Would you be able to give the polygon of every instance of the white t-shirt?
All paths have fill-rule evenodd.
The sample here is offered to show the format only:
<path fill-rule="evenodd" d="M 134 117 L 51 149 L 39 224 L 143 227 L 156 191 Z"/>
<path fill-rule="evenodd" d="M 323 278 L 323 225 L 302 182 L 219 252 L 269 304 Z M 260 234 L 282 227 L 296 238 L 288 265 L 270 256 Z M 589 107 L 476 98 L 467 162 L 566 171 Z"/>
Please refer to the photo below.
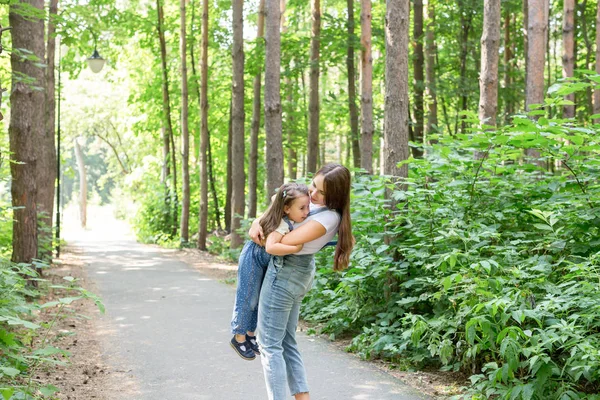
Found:
<path fill-rule="evenodd" d="M 294 224 L 294 229 L 297 229 L 309 221 L 317 221 L 326 228 L 326 233 L 322 236 L 312 241 L 305 243 L 301 251 L 293 254 L 301 255 L 306 254 L 313 254 L 317 252 L 330 241 L 331 241 L 336 234 L 338 230 L 341 219 L 341 216 L 336 211 L 327 209 L 326 210 L 309 216 L 301 223 Z M 325 208 L 325 206 L 314 206 L 311 202 L 310 207 L 311 212 L 321 208 Z"/>
<path fill-rule="evenodd" d="M 279 226 L 273 231 L 276 232 L 277 232 L 283 235 L 285 235 L 290 232 L 290 227 L 287 221 L 283 219 L 282 219 Z"/>

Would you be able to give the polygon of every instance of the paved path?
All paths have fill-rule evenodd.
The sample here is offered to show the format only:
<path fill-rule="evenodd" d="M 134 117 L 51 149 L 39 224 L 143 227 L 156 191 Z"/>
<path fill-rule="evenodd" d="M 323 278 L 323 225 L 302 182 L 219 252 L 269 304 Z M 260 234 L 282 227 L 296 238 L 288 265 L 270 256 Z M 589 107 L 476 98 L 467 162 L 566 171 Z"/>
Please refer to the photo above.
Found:
<path fill-rule="evenodd" d="M 106 314 L 100 319 L 99 328 L 103 333 L 101 343 L 104 361 L 117 371 L 123 371 L 133 382 L 124 382 L 124 387 L 134 387 L 134 391 L 125 390 L 114 395 L 110 400 L 186 400 L 190 399 L 238 400 L 266 400 L 261 364 L 258 359 L 251 362 L 240 359 L 229 346 L 229 322 L 235 293 L 234 288 L 205 276 L 199 271 L 153 247 L 141 245 L 123 233 L 126 227 L 113 223 L 107 228 L 110 215 L 95 215 L 105 228 L 101 231 L 72 231 L 66 235 L 68 243 L 82 248 L 89 280 L 93 281 L 106 306 Z M 303 353 L 313 400 L 369 399 L 378 400 L 414 400 L 427 398 L 410 389 L 398 380 L 349 354 L 344 353 L 322 339 L 299 334 L 299 347 Z"/>

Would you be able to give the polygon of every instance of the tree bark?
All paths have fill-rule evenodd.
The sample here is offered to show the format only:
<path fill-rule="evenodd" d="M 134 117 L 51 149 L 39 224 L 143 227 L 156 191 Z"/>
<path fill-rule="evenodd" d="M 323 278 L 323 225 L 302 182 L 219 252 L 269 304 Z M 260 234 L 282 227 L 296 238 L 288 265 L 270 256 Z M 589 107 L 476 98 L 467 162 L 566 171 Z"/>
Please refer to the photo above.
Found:
<path fill-rule="evenodd" d="M 361 67 L 361 147 L 360 151 L 361 155 L 361 168 L 367 171 L 368 175 L 373 173 L 373 139 L 374 127 L 373 123 L 372 80 L 372 61 L 373 63 L 371 42 L 372 36 L 372 29 L 371 0 L 361 0 Z"/>
<path fill-rule="evenodd" d="M 568 78 L 573 77 L 574 71 L 574 65 L 575 61 L 574 56 L 574 24 L 575 0 L 563 0 L 563 7 L 562 36 L 563 43 L 562 66 L 562 74 L 563 78 Z M 575 118 L 575 105 L 565 105 L 563 109 L 563 118 Z M 566 100 L 573 102 L 575 101 L 575 93 L 565 96 Z"/>
<path fill-rule="evenodd" d="M 496 126 L 496 121 L 498 97 L 498 74 L 499 52 L 500 38 L 501 30 L 500 26 L 501 16 L 501 5 L 500 0 L 484 0 L 483 32 L 481 39 L 481 58 L 480 81 L 479 119 L 481 124 Z"/>
<path fill-rule="evenodd" d="M 504 19 L 504 45 L 505 49 L 504 54 L 504 68 L 505 110 L 505 123 L 508 123 L 510 116 L 514 114 L 514 103 L 512 93 L 512 80 L 511 76 L 512 72 L 513 46 L 511 39 L 511 13 L 507 10 Z"/>
<path fill-rule="evenodd" d="M 256 218 L 257 206 L 257 189 L 258 184 L 257 180 L 258 162 L 258 139 L 260 127 L 261 113 L 261 86 L 262 74 L 260 71 L 254 76 L 253 89 L 253 109 L 251 129 L 249 165 L 248 183 L 249 199 L 249 206 L 248 217 L 252 219 Z M 264 30 L 265 0 L 260 0 L 259 5 L 257 27 L 257 46 L 263 46 Z"/>
<path fill-rule="evenodd" d="M 23 14 L 31 15 L 30 7 L 38 11 L 43 16 L 44 4 L 43 0 L 30 0 L 9 4 L 9 20 L 12 38 L 11 66 L 12 72 L 12 88 L 10 96 L 11 109 L 9 126 L 11 185 L 11 192 L 13 211 L 12 261 L 19 263 L 31 263 L 34 258 L 38 258 L 37 195 L 36 164 L 38 160 L 38 146 L 46 128 L 45 121 L 45 93 L 35 88 L 45 88 L 45 70 L 35 64 L 37 63 L 17 49 L 26 49 L 41 60 L 45 60 L 44 21 L 33 16 L 24 19 Z M 30 78 L 34 81 L 29 84 L 20 79 L 23 75 Z"/>
<path fill-rule="evenodd" d="M 528 112 L 532 104 L 542 104 L 544 97 L 544 76 L 545 54 L 548 23 L 548 9 L 549 5 L 548 0 L 529 0 L 527 6 L 527 43 L 526 76 L 526 100 L 525 107 Z M 540 155 L 539 151 L 532 149 L 528 149 L 525 154 L 534 159 L 538 159 Z"/>
<path fill-rule="evenodd" d="M 186 12 L 186 0 L 180 0 L 180 45 L 181 67 L 181 103 L 182 165 L 182 210 L 180 220 L 180 239 L 183 244 L 189 242 L 189 225 L 190 203 L 190 184 L 189 161 L 189 138 L 188 115 L 189 100 L 188 91 L 187 62 L 187 45 Z"/>
<path fill-rule="evenodd" d="M 293 180 L 297 179 L 297 168 L 298 164 L 297 159 L 297 153 L 294 141 L 294 138 L 298 130 L 297 129 L 294 114 L 295 105 L 298 103 L 294 101 L 294 83 L 290 76 L 290 72 L 291 62 L 285 66 L 286 72 L 284 91 L 287 91 L 286 99 L 289 108 L 286 115 L 287 129 L 285 129 L 287 138 L 287 163 L 288 179 Z M 281 34 L 287 33 L 288 28 L 285 17 L 286 4 L 286 0 L 280 0 L 280 10 L 281 14 L 280 23 L 280 30 Z M 285 111 L 283 106 L 281 111 Z"/>
<path fill-rule="evenodd" d="M 425 129 L 425 136 L 428 137 L 433 134 L 438 132 L 437 98 L 436 89 L 435 55 L 436 49 L 434 26 L 435 22 L 435 5 L 433 0 L 426 0 L 426 28 L 425 39 L 426 43 L 425 50 L 425 63 L 426 69 L 425 73 L 426 87 L 425 92 L 428 105 L 428 110 L 427 123 Z M 429 141 L 433 143 L 436 141 Z"/>
<path fill-rule="evenodd" d="M 240 220 L 244 217 L 245 197 L 245 154 L 244 131 L 245 114 L 244 109 L 244 62 L 243 39 L 243 0 L 234 0 L 232 17 L 233 21 L 233 29 L 232 64 L 233 68 L 232 117 L 232 214 L 231 241 L 230 245 L 232 249 L 239 247 L 243 241 L 242 237 L 237 233 L 237 229 L 241 226 Z"/>
<path fill-rule="evenodd" d="M 347 24 L 348 34 L 347 56 L 346 65 L 347 63 L 348 85 L 348 95 L 350 118 L 351 136 L 353 159 L 353 164 L 355 168 L 360 168 L 361 164 L 360 159 L 361 158 L 359 141 L 358 114 L 356 103 L 355 65 L 354 47 L 355 35 L 354 0 L 347 0 L 348 20 Z"/>
<path fill-rule="evenodd" d="M 415 120 L 413 132 L 414 136 L 414 141 L 419 145 L 423 145 L 424 106 L 423 96 L 424 92 L 424 61 L 423 38 L 423 0 L 414 0 L 414 11 L 413 34 L 414 46 L 413 67 L 414 89 L 414 116 Z M 413 147 L 411 150 L 415 158 L 422 158 L 423 154 L 423 147 Z"/>
<path fill-rule="evenodd" d="M 280 43 L 281 39 L 280 26 L 281 13 L 279 0 L 265 0 L 265 20 L 266 24 L 265 39 L 266 46 L 265 53 L 265 78 L 264 101 L 266 141 L 267 196 L 267 200 L 283 182 L 284 175 L 283 160 L 282 125 L 282 110 L 280 88 Z"/>
<path fill-rule="evenodd" d="M 43 137 L 43 141 L 38 146 L 40 153 L 40 158 L 36 164 L 38 225 L 42 228 L 39 232 L 38 240 L 39 244 L 39 258 L 50 263 L 52 259 L 52 233 L 55 193 L 55 186 L 57 174 L 56 166 L 57 161 L 55 137 L 56 129 L 56 100 L 55 71 L 55 55 L 56 45 L 55 22 L 58 6 L 58 0 L 50 0 L 49 9 L 49 19 L 47 31 L 46 80 L 46 88 L 45 92 L 46 102 L 46 127 Z"/>
<path fill-rule="evenodd" d="M 408 51 L 409 29 L 409 0 L 387 0 L 386 26 L 385 95 L 384 118 L 384 145 L 385 149 L 384 174 L 399 178 L 406 178 L 408 174 L 408 166 L 405 164 L 400 167 L 396 164 L 409 158 L 408 137 Z"/>
<path fill-rule="evenodd" d="M 208 115 L 208 37 L 209 21 L 208 17 L 209 11 L 209 0 L 203 0 L 202 23 L 202 45 L 201 68 L 201 86 L 199 99 L 200 103 L 201 124 L 200 139 L 199 161 L 200 173 L 200 193 L 199 216 L 199 232 L 197 245 L 200 250 L 206 250 L 206 241 L 208 233 L 208 165 L 207 160 L 208 156 L 207 151 L 209 146 Z M 218 206 L 215 202 L 217 223 L 220 226 Z"/>
<path fill-rule="evenodd" d="M 597 74 L 600 74 L 600 3 L 599 1 L 597 6 L 596 21 L 596 35 L 595 39 L 596 45 L 595 70 Z M 593 110 L 593 114 L 600 114 L 600 89 L 596 89 L 594 92 Z M 593 123 L 597 124 L 600 123 L 600 118 L 596 118 Z"/>
<path fill-rule="evenodd" d="M 460 99 L 461 103 L 460 107 L 460 111 L 468 111 L 468 103 L 467 76 L 467 64 L 469 45 L 469 34 L 472 27 L 472 15 L 471 10 L 466 9 L 465 0 L 459 0 L 460 20 L 462 29 L 459 36 L 460 50 L 459 58 L 460 60 L 460 94 L 461 92 Z M 465 132 L 466 128 L 466 124 L 464 121 L 464 117 L 461 117 L 461 132 Z M 457 133 L 457 129 L 455 129 L 455 133 Z"/>
<path fill-rule="evenodd" d="M 170 147 L 169 152 L 171 159 L 166 161 L 171 163 L 172 174 L 168 174 L 172 177 L 172 185 L 170 188 L 170 202 L 172 217 L 172 235 L 175 236 L 177 232 L 177 213 L 178 213 L 176 166 L 176 161 L 173 131 L 171 117 L 170 99 L 168 78 L 166 44 L 163 27 L 164 19 L 164 15 L 161 0 L 157 0 L 157 29 L 160 47 L 162 71 L 162 86 L 163 108 L 162 113 L 163 121 L 163 125 L 165 129 L 166 141 L 168 141 Z"/>
<path fill-rule="evenodd" d="M 231 232 L 231 228 L 232 204 L 231 200 L 232 198 L 232 188 L 233 184 L 232 171 L 232 124 L 233 119 L 232 108 L 232 103 L 230 100 L 229 120 L 228 129 L 227 154 L 226 195 L 224 215 L 225 225 L 225 229 L 227 232 Z"/>
<path fill-rule="evenodd" d="M 79 137 L 74 140 L 76 158 L 79 176 L 79 208 L 80 224 L 82 228 L 87 228 L 87 177 L 82 149 L 79 141 L 82 137 Z"/>
<path fill-rule="evenodd" d="M 307 163 L 307 172 L 312 173 L 316 172 L 319 155 L 319 122 L 320 118 L 319 95 L 319 79 L 320 71 L 319 67 L 320 55 L 320 41 L 321 17 L 320 0 L 311 0 L 312 25 L 311 32 L 310 59 L 309 96 L 308 144 Z"/>

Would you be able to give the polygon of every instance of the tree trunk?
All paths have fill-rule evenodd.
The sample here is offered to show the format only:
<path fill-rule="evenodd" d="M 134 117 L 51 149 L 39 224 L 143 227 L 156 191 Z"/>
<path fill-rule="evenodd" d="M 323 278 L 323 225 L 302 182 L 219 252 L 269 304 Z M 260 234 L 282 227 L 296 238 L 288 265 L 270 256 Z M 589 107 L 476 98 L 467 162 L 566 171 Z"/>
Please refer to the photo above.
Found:
<path fill-rule="evenodd" d="M 593 49 L 593 45 L 589 38 L 587 24 L 587 18 L 585 10 L 587 9 L 587 0 L 585 0 L 580 5 L 581 11 L 580 15 L 581 27 L 581 36 L 583 36 L 586 50 L 584 69 L 588 70 L 591 69 L 591 60 Z M 593 96 L 591 88 L 587 87 L 585 91 L 585 103 L 586 115 L 591 115 L 593 108 Z M 576 56 L 577 50 L 576 42 L 574 39 L 574 53 L 573 55 L 574 63 L 576 63 L 577 55 Z M 578 22 L 574 21 L 574 26 L 576 26 Z M 581 102 L 575 101 L 578 105 Z M 575 7 L 579 6 L 576 3 Z"/>
<path fill-rule="evenodd" d="M 387 0 L 386 27 L 385 94 L 384 119 L 384 145 L 385 149 L 384 174 L 405 179 L 408 175 L 408 168 L 407 163 L 398 168 L 397 164 L 409 158 L 408 136 L 408 52 L 409 28 L 409 0 Z"/>
<path fill-rule="evenodd" d="M 13 213 L 12 261 L 19 263 L 31 263 L 33 259 L 38 257 L 37 201 L 36 164 L 38 160 L 38 146 L 46 128 L 45 121 L 45 95 L 43 91 L 37 90 L 32 86 L 45 87 L 45 71 L 38 64 L 19 49 L 26 49 L 41 60 L 45 60 L 44 27 L 44 20 L 31 16 L 31 9 L 35 9 L 43 16 L 44 4 L 43 0 L 31 0 L 9 4 L 9 20 L 12 38 L 11 66 L 12 72 L 12 88 L 10 96 L 11 109 L 9 131 L 10 149 L 11 190 Z M 31 85 L 19 78 L 25 75 L 34 81 Z M 24 19 L 23 14 L 30 16 Z"/>
<path fill-rule="evenodd" d="M 428 137 L 433 134 L 438 132 L 437 100 L 436 87 L 435 58 L 436 47 L 434 27 L 435 21 L 435 5 L 433 0 L 427 0 L 426 9 L 426 28 L 425 39 L 426 43 L 425 50 L 425 63 L 426 69 L 425 74 L 426 78 L 426 96 L 428 100 L 428 111 L 427 124 L 425 128 L 425 136 Z M 433 143 L 436 141 L 429 141 Z"/>
<path fill-rule="evenodd" d="M 320 55 L 320 41 L 321 19 L 320 0 L 311 0 L 312 25 L 311 32 L 310 59 L 309 101 L 308 139 L 307 172 L 312 173 L 316 172 L 319 153 L 319 121 L 320 117 L 319 98 L 319 79 L 320 71 L 319 67 Z"/>
<path fill-rule="evenodd" d="M 187 48 L 186 9 L 186 0 L 180 0 L 180 19 L 181 23 L 180 44 L 181 68 L 181 94 L 182 98 L 181 109 L 182 159 L 182 210 L 180 220 L 180 239 L 183 244 L 189 242 L 189 224 L 190 202 L 190 184 L 189 161 L 189 138 L 188 115 L 188 89 L 187 66 Z"/>
<path fill-rule="evenodd" d="M 225 229 L 227 232 L 231 232 L 232 201 L 231 203 L 233 182 L 232 173 L 232 123 L 233 119 L 232 108 L 232 103 L 230 100 L 229 121 L 228 127 L 227 156 L 227 166 L 226 189 L 226 195 L 224 215 L 225 225 Z"/>
<path fill-rule="evenodd" d="M 596 21 L 596 40 L 595 38 L 596 45 L 595 70 L 597 74 L 600 74 L 600 3 L 599 1 L 597 6 Z M 593 114 L 600 114 L 600 89 L 596 89 L 594 92 L 593 110 Z M 600 123 L 600 117 L 593 120 L 596 124 Z"/>
<path fill-rule="evenodd" d="M 562 66 L 562 74 L 563 78 L 568 78 L 573 77 L 574 71 L 574 65 L 575 61 L 574 56 L 574 22 L 575 0 L 564 0 L 563 7 L 562 37 L 563 43 Z M 565 105 L 563 109 L 563 118 L 575 118 L 575 105 Z M 570 94 L 564 97 L 569 101 L 574 102 L 575 98 L 575 94 Z"/>
<path fill-rule="evenodd" d="M 484 0 L 483 32 L 481 39 L 481 58 L 480 81 L 479 118 L 481 124 L 496 126 L 496 120 L 498 97 L 498 69 L 500 37 L 501 5 L 500 0 Z"/>
<path fill-rule="evenodd" d="M 528 11 L 527 18 L 527 48 L 526 71 L 526 100 L 525 107 L 528 112 L 532 104 L 543 104 L 544 96 L 544 76 L 545 54 L 548 23 L 548 0 L 529 0 L 527 7 Z M 528 149 L 525 154 L 534 159 L 538 159 L 540 155 L 539 151 L 532 149 Z"/>
<path fill-rule="evenodd" d="M 46 79 L 46 88 L 45 92 L 46 104 L 46 128 L 43 135 L 43 142 L 39 144 L 40 157 L 36 163 L 38 224 L 41 228 L 38 233 L 39 251 L 39 258 L 47 262 L 52 262 L 52 233 L 55 193 L 55 185 L 57 174 L 57 161 L 55 137 L 56 129 L 56 102 L 55 71 L 55 53 L 56 45 L 55 22 L 58 6 L 58 0 L 50 0 L 49 9 L 49 18 L 47 34 Z"/>
<path fill-rule="evenodd" d="M 249 202 L 249 208 L 248 217 L 252 219 L 256 218 L 257 206 L 257 189 L 258 184 L 257 180 L 258 162 L 258 139 L 260 127 L 261 113 L 261 84 L 262 74 L 260 70 L 254 77 L 253 88 L 253 108 L 250 143 L 249 169 L 248 180 Z M 264 30 L 265 0 L 260 0 L 258 15 L 257 46 L 263 47 L 262 39 L 264 36 Z"/>
<path fill-rule="evenodd" d="M 208 37 L 209 21 L 208 17 L 209 11 L 209 0 L 203 0 L 202 23 L 202 45 L 201 68 L 201 86 L 199 99 L 200 105 L 201 122 L 199 160 L 200 190 L 199 215 L 199 232 L 197 244 L 199 250 L 206 250 L 206 241 L 208 233 L 208 165 L 207 160 L 208 156 L 207 151 L 209 146 L 208 115 Z M 218 202 L 215 202 L 217 223 L 220 226 L 218 206 Z"/>
<path fill-rule="evenodd" d="M 350 117 L 351 137 L 353 157 L 353 164 L 355 168 L 360 168 L 361 164 L 360 159 L 361 158 L 360 151 L 358 125 L 358 112 L 356 104 L 355 64 L 354 47 L 355 35 L 354 0 L 347 0 L 348 20 L 347 24 L 348 34 L 347 59 L 348 89 L 348 96 Z"/>
<path fill-rule="evenodd" d="M 361 155 L 361 167 L 371 175 L 373 172 L 373 138 L 374 128 L 373 124 L 372 77 L 373 61 L 371 47 L 372 29 L 371 0 L 361 0 L 361 86 L 361 147 L 360 151 Z"/>
<path fill-rule="evenodd" d="M 423 145 L 424 105 L 423 97 L 424 89 L 424 61 L 423 38 L 423 0 L 414 0 L 414 14 L 413 31 L 414 49 L 413 66 L 414 88 L 414 115 L 415 119 L 414 130 L 414 141 L 419 145 Z M 412 151 L 414 158 L 422 158 L 423 154 L 423 147 L 413 147 Z"/>
<path fill-rule="evenodd" d="M 212 194 L 215 212 L 215 216 L 217 227 L 221 231 L 221 219 L 217 191 L 216 191 L 214 174 L 212 167 L 213 163 L 211 147 L 210 140 L 210 134 L 207 139 L 208 163 L 208 176 Z M 230 184 L 229 180 L 227 184 Z"/>
<path fill-rule="evenodd" d="M 170 203 L 172 215 L 172 233 L 174 237 L 177 232 L 177 189 L 176 166 L 176 161 L 175 150 L 171 117 L 170 100 L 167 64 L 166 45 L 163 26 L 164 16 L 161 0 L 157 0 L 157 29 L 159 38 L 162 70 L 162 87 L 163 107 L 162 114 L 165 131 L 166 139 L 169 143 L 170 148 L 169 153 L 172 159 L 166 161 L 171 163 L 172 174 L 168 174 L 172 179 L 172 185 L 170 189 Z"/>
<path fill-rule="evenodd" d="M 76 159 L 79 176 L 79 208 L 80 224 L 82 228 L 87 228 L 87 178 L 84 159 L 82 150 L 79 141 L 82 137 L 77 137 L 74 142 Z"/>
<path fill-rule="evenodd" d="M 287 159 L 288 179 L 293 180 L 297 179 L 297 153 L 294 141 L 294 137 L 297 131 L 294 113 L 294 109 L 297 102 L 294 101 L 294 83 L 290 76 L 290 64 L 285 66 L 286 72 L 284 91 L 287 90 L 287 98 L 286 98 L 289 110 L 286 116 L 287 126 L 286 132 L 287 140 Z M 287 33 L 288 28 L 286 22 L 285 16 L 286 2 L 285 0 L 280 0 L 280 10 L 281 14 L 280 23 L 280 32 L 283 34 Z"/>
<path fill-rule="evenodd" d="M 264 101 L 266 141 L 267 197 L 267 202 L 275 191 L 283 182 L 284 175 L 283 160 L 282 125 L 282 110 L 280 88 L 280 43 L 281 39 L 280 28 L 281 13 L 279 0 L 265 0 L 265 20 L 266 24 L 265 39 L 266 44 L 265 55 L 265 78 Z"/>
<path fill-rule="evenodd" d="M 512 83 L 511 79 L 513 51 L 513 44 L 511 41 L 511 13 L 507 10 L 504 19 L 504 45 L 505 49 L 504 54 L 504 69 L 505 111 L 505 123 L 508 123 L 510 116 L 514 114 L 514 103 L 512 93 Z"/>
<path fill-rule="evenodd" d="M 244 162 L 245 158 L 244 127 L 245 116 L 244 107 L 244 63 L 243 40 L 243 0 L 234 0 L 232 17 L 233 19 L 233 29 L 232 64 L 233 68 L 232 117 L 232 209 L 231 249 L 234 249 L 240 246 L 243 241 L 242 237 L 237 233 L 242 218 L 244 218 L 245 196 L 245 166 Z"/>
<path fill-rule="evenodd" d="M 459 36 L 460 50 L 459 58 L 460 62 L 460 99 L 461 103 L 460 107 L 460 111 L 468 111 L 468 103 L 467 76 L 467 67 L 469 34 L 471 29 L 472 15 L 471 10 L 466 10 L 465 7 L 464 0 L 458 2 L 459 4 L 460 19 L 462 28 L 461 32 Z M 464 117 L 461 117 L 461 132 L 465 134 L 466 124 L 464 121 Z M 455 133 L 457 133 L 457 129 L 455 129 Z"/>

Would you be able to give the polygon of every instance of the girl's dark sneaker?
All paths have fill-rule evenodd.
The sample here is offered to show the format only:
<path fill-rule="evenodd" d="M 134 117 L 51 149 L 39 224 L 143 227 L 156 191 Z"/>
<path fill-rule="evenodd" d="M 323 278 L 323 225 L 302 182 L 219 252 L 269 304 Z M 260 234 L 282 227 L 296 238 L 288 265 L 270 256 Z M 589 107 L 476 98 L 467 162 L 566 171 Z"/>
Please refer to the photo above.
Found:
<path fill-rule="evenodd" d="M 253 351 L 249 342 L 245 340 L 242 344 L 236 341 L 235 336 L 231 339 L 230 344 L 232 347 L 240 357 L 246 360 L 254 360 L 256 356 L 255 355 L 254 351 Z"/>
<path fill-rule="evenodd" d="M 251 348 L 256 355 L 260 355 L 260 349 L 255 336 L 249 336 L 247 333 L 246 335 L 246 343 L 249 343 Z"/>

